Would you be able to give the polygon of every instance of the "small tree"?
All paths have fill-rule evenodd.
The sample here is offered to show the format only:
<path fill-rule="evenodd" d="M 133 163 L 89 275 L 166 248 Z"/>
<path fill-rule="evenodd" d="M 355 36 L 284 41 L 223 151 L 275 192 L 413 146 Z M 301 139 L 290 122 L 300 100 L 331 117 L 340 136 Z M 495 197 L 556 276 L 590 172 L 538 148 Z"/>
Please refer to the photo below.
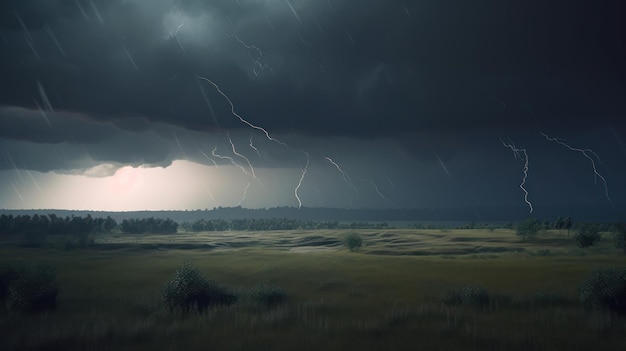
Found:
<path fill-rule="evenodd" d="M 538 233 L 541 230 L 542 226 L 541 222 L 539 220 L 531 218 L 517 224 L 516 234 L 520 237 L 525 241 L 533 239 Z"/>
<path fill-rule="evenodd" d="M 595 225 L 589 224 L 580 224 L 578 231 L 574 238 L 576 242 L 581 248 L 585 248 L 591 246 L 595 243 L 600 240 L 601 237 L 599 233 L 598 229 Z"/>
<path fill-rule="evenodd" d="M 350 233 L 344 237 L 344 245 L 351 251 L 355 251 L 359 250 L 362 246 L 363 244 L 363 240 L 361 235 L 357 233 Z"/>

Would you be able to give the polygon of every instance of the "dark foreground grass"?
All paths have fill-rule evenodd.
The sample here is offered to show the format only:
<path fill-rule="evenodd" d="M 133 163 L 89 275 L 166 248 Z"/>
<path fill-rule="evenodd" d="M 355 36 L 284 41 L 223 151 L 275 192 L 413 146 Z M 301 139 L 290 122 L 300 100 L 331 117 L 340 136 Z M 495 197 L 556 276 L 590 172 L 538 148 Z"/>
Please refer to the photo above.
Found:
<path fill-rule="evenodd" d="M 312 252 L 247 248 L 227 251 L 203 250 L 166 250 L 88 249 L 72 251 L 0 247 L 0 261 L 46 262 L 55 267 L 60 288 L 56 310 L 41 314 L 19 314 L 0 309 L 0 350 L 295 350 L 592 350 L 626 350 L 626 319 L 607 312 L 588 312 L 577 302 L 576 287 L 584 275 L 596 267 L 625 265 L 624 255 L 584 255 L 533 256 L 526 254 L 510 254 L 495 256 L 457 255 L 452 259 L 440 256 L 389 256 L 354 253 L 343 250 Z M 287 292 L 286 302 L 271 306 L 243 302 L 214 308 L 204 315 L 171 313 L 164 307 L 160 296 L 163 285 L 184 261 L 192 261 L 208 278 L 241 292 L 260 284 L 276 284 Z M 481 307 L 446 303 L 445 295 L 468 284 L 479 285 L 489 293 L 489 302 Z"/>

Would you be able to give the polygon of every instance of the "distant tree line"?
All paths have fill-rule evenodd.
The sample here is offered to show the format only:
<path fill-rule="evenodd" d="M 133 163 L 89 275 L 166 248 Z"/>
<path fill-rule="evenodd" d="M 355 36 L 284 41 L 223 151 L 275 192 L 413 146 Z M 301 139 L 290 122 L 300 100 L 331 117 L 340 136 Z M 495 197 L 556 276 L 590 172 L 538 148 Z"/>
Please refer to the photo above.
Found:
<path fill-rule="evenodd" d="M 323 229 L 380 229 L 389 228 L 389 224 L 385 222 L 378 223 L 364 222 L 341 223 L 338 221 L 322 221 L 304 220 L 284 218 L 271 218 L 267 219 L 234 219 L 230 220 L 218 219 L 202 219 L 191 222 L 185 222 L 181 224 L 182 230 L 189 232 L 214 231 L 261 231 L 306 229 L 308 230 Z"/>
<path fill-rule="evenodd" d="M 73 216 L 59 217 L 54 214 L 44 215 L 19 215 L 15 216 L 2 214 L 0 217 L 0 237 L 11 238 L 17 238 L 20 244 L 28 246 L 37 246 L 44 242 L 47 236 L 64 235 L 75 237 L 79 242 L 84 243 L 87 241 L 90 234 L 109 232 L 117 226 L 117 222 L 110 217 L 104 218 L 95 218 L 90 215 L 83 217 Z"/>
<path fill-rule="evenodd" d="M 104 218 L 94 218 L 90 215 L 83 217 L 71 216 L 73 217 L 59 217 L 53 214 L 45 215 L 21 215 L 15 216 L 2 214 L 0 217 L 0 235 L 5 236 L 10 236 L 23 234 L 29 232 L 34 232 L 43 233 L 47 235 L 75 235 L 83 233 L 96 233 L 109 232 L 117 226 L 117 222 L 110 217 Z"/>
<path fill-rule="evenodd" d="M 338 229 L 343 226 L 337 221 L 329 222 L 316 222 L 309 220 L 303 220 L 283 218 L 272 218 L 270 219 L 235 219 L 231 220 L 215 219 L 206 220 L 202 219 L 191 222 L 186 222 L 181 225 L 182 230 L 190 232 L 213 231 L 259 231 L 282 230 L 309 229 Z"/>
<path fill-rule="evenodd" d="M 135 234 L 149 233 L 158 234 L 172 234 L 177 232 L 178 227 L 178 223 L 170 219 L 163 219 L 151 217 L 150 218 L 134 219 L 126 219 L 122 221 L 120 229 L 124 232 Z"/>

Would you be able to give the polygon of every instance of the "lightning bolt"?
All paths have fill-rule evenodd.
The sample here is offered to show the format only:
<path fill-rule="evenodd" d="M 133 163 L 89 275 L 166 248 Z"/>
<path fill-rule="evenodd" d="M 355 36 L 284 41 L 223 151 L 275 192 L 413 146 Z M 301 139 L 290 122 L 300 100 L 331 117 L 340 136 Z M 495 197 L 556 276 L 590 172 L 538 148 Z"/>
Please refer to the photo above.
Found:
<path fill-rule="evenodd" d="M 241 169 L 243 173 L 249 177 L 253 177 L 252 176 L 245 168 L 235 161 L 232 157 L 220 155 L 216 153 L 217 147 L 216 145 L 212 151 L 212 155 L 215 157 L 226 160 L 230 161 L 234 166 L 236 166 Z M 237 206 L 240 206 L 247 197 L 247 193 L 251 184 L 249 179 L 248 182 L 244 190 L 242 197 L 239 202 Z M 231 144 L 232 146 L 232 141 Z"/>
<path fill-rule="evenodd" d="M 243 195 L 239 202 L 237 206 L 241 206 L 243 202 L 244 201 L 246 200 L 248 191 L 250 187 L 251 183 L 252 182 L 248 181 L 247 185 L 244 190 Z"/>
<path fill-rule="evenodd" d="M 232 149 L 233 153 L 243 159 L 247 162 L 249 167 L 250 167 L 251 172 L 251 176 L 256 179 L 255 171 L 248 158 L 242 154 L 238 153 L 236 149 L 229 132 L 227 132 L 227 136 Z"/>
<path fill-rule="evenodd" d="M 302 206 L 302 202 L 300 198 L 298 193 L 299 189 L 301 186 L 306 174 L 307 173 L 310 162 L 310 157 L 308 153 L 304 151 L 301 151 L 306 155 L 307 159 L 306 164 L 304 168 L 302 169 L 302 173 L 298 183 L 294 191 L 294 194 L 298 202 L 298 208 L 299 210 Z"/>
<path fill-rule="evenodd" d="M 609 195 L 606 179 L 598 171 L 593 157 L 600 161 L 599 157 L 593 150 L 589 149 L 584 149 L 572 147 L 563 140 L 556 138 L 549 137 L 549 136 L 542 132 L 540 133 L 549 141 L 554 142 L 563 146 L 569 149 L 569 150 L 581 153 L 584 157 L 588 159 L 591 163 L 594 175 L 594 181 L 597 185 L 597 179 L 600 178 L 603 184 L 606 198 L 612 205 L 613 203 Z"/>
<path fill-rule="evenodd" d="M 217 163 L 213 158 L 209 157 L 206 153 L 201 150 L 199 150 L 207 159 L 213 163 L 215 167 L 219 167 Z"/>
<path fill-rule="evenodd" d="M 235 39 L 238 42 L 248 50 L 248 54 L 249 58 L 253 61 L 253 72 L 255 76 L 259 76 L 260 72 L 267 68 L 273 73 L 274 73 L 273 69 L 269 65 L 261 63 L 261 58 L 262 60 L 264 54 L 262 50 L 258 47 L 254 45 L 250 45 L 240 39 L 237 35 L 233 34 L 225 34 L 226 37 Z M 256 57 L 253 56 L 253 52 L 257 53 Z"/>
<path fill-rule="evenodd" d="M 348 174 L 344 171 L 342 169 L 334 160 L 329 157 L 325 157 L 325 159 L 329 162 L 334 165 L 341 174 L 345 182 L 356 191 L 357 191 L 357 189 L 353 184 L 350 179 Z"/>
<path fill-rule="evenodd" d="M 519 149 L 513 144 L 509 144 L 505 143 L 501 138 L 500 140 L 504 146 L 512 150 L 516 159 L 520 156 L 520 152 L 524 157 L 524 162 L 523 173 L 524 175 L 522 181 L 519 186 L 524 193 L 524 200 L 530 209 L 529 213 L 533 213 L 533 208 L 532 204 L 528 199 L 528 192 L 525 188 L 525 184 L 527 179 L 529 167 L 529 159 L 527 154 L 527 150 L 525 148 Z"/>
<path fill-rule="evenodd" d="M 253 144 L 253 134 L 250 134 L 250 139 L 249 144 L 250 148 L 254 150 L 257 154 L 260 158 L 261 156 L 261 155 L 258 149 Z"/>
<path fill-rule="evenodd" d="M 259 126 L 255 125 L 248 121 L 238 114 L 235 110 L 234 105 L 229 97 L 222 91 L 218 85 L 208 78 L 196 75 L 196 78 L 203 80 L 209 83 L 214 86 L 217 91 L 228 103 L 230 107 L 231 113 L 233 115 L 236 117 L 243 123 L 254 129 L 258 130 L 264 133 L 268 140 L 275 142 L 286 147 L 290 147 L 287 144 L 272 137 L 267 130 Z"/>
<path fill-rule="evenodd" d="M 252 177 L 252 176 L 245 168 L 235 161 L 232 157 L 228 156 L 224 156 L 222 155 L 216 154 L 217 146 L 215 146 L 215 147 L 212 151 L 212 156 L 222 159 L 227 160 L 233 165 L 241 169 L 244 174 L 250 177 Z"/>
<path fill-rule="evenodd" d="M 177 44 L 183 53 L 184 54 L 186 54 L 186 51 L 178 36 L 178 34 L 182 28 L 185 24 L 184 20 L 176 29 L 173 35 L 170 35 L 174 38 L 175 38 Z"/>
<path fill-rule="evenodd" d="M 377 185 L 373 180 L 365 178 L 359 177 L 360 179 L 369 183 L 372 185 L 376 193 L 383 199 L 390 201 L 390 200 L 381 193 Z"/>
<path fill-rule="evenodd" d="M 265 135 L 267 139 L 285 147 L 290 148 L 290 146 L 283 142 L 271 136 L 267 130 L 248 121 L 236 112 L 232 101 L 221 89 L 217 84 L 208 78 L 196 75 L 197 79 L 205 81 L 212 85 L 216 90 L 227 102 L 230 107 L 231 114 L 239 119 L 239 121 L 253 129 L 260 131 Z M 232 141 L 228 133 L 228 137 L 232 147 L 233 153 L 242 158 L 245 159 L 250 167 L 252 174 L 248 173 L 247 170 L 233 159 L 227 156 L 223 156 L 215 154 L 216 148 L 212 151 L 213 156 L 229 160 L 234 165 L 238 166 L 245 174 L 257 179 L 254 174 L 254 170 L 248 158 L 237 152 Z M 301 204 L 301 199 L 299 198 L 298 191 L 307 172 L 310 161 L 309 154 L 302 150 L 299 150 L 306 154 L 307 158 L 307 163 L 305 167 L 302 171 L 302 175 L 294 192 L 300 208 Z M 342 171 L 340 167 L 331 158 L 326 158 L 338 168 L 349 185 L 357 191 L 356 187 L 350 182 L 346 173 Z M 252 137 L 249 145 L 258 152 L 258 150 L 252 143 Z M 247 187 L 246 189 L 246 195 L 247 193 Z"/>

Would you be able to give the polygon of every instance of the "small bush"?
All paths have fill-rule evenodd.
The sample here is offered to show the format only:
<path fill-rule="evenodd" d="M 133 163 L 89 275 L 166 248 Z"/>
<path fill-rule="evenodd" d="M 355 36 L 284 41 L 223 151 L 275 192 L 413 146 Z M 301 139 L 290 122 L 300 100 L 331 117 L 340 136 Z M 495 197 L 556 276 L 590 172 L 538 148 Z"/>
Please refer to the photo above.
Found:
<path fill-rule="evenodd" d="M 168 309 L 173 313 L 176 309 L 186 314 L 192 308 L 196 308 L 200 314 L 209 307 L 216 305 L 230 305 L 236 301 L 236 296 L 226 288 L 216 283 L 205 278 L 196 267 L 188 263 L 184 263 L 174 274 L 171 280 L 165 284 L 162 294 L 163 300 Z"/>
<path fill-rule="evenodd" d="M 445 303 L 454 305 L 459 304 L 475 306 L 481 306 L 486 305 L 489 301 L 489 295 L 487 291 L 483 288 L 479 286 L 473 285 L 467 285 L 457 290 L 453 291 L 448 294 L 444 300 Z"/>
<path fill-rule="evenodd" d="M 287 300 L 287 292 L 281 287 L 277 285 L 270 283 L 263 283 L 250 289 L 249 295 L 251 300 L 257 304 L 265 306 L 269 308 L 283 303 Z"/>
<path fill-rule="evenodd" d="M 362 246 L 363 244 L 363 240 L 361 235 L 357 233 L 350 233 L 344 237 L 344 245 L 351 251 L 355 251 L 359 250 Z"/>
<path fill-rule="evenodd" d="M 14 271 L 9 273 L 11 277 L 5 296 L 5 303 L 8 310 L 22 312 L 39 312 L 52 309 L 56 307 L 56 300 L 58 293 L 58 285 L 55 272 L 49 265 L 33 265 L 31 266 L 13 267 Z"/>
<path fill-rule="evenodd" d="M 579 247 L 584 248 L 591 246 L 595 243 L 600 240 L 601 236 L 600 235 L 597 227 L 593 225 L 587 224 L 582 224 L 579 228 L 577 233 L 574 238 Z"/>
<path fill-rule="evenodd" d="M 607 309 L 621 313 L 626 313 L 626 269 L 610 268 L 604 268 L 595 270 L 585 276 L 577 288 L 578 296 L 581 303 L 589 309 Z"/>

